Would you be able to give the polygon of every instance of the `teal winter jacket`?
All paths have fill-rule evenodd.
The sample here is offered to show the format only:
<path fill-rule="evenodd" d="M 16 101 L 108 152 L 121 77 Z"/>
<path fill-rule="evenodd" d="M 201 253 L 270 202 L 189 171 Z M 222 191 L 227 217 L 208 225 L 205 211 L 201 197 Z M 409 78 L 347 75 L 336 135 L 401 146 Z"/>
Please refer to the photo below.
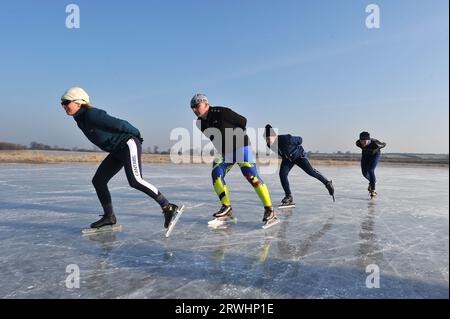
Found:
<path fill-rule="evenodd" d="M 135 137 L 142 141 L 139 130 L 126 121 L 121 119 L 116 118 L 109 115 L 103 110 L 96 108 L 82 108 L 75 114 L 74 118 L 78 126 L 89 140 L 98 147 L 104 151 L 109 152 L 113 152 L 120 149 L 130 138 Z"/>

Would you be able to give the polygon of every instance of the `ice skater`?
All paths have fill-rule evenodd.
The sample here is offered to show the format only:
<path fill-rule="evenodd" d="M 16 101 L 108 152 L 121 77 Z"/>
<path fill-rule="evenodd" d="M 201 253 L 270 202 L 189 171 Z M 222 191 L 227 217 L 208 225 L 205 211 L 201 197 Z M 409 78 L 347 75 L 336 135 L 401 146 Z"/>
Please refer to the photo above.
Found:
<path fill-rule="evenodd" d="M 315 178 L 324 184 L 334 201 L 334 188 L 331 180 L 326 178 L 317 170 L 311 165 L 302 146 L 302 139 L 300 136 L 284 135 L 277 135 L 270 124 L 267 124 L 265 128 L 265 135 L 267 146 L 278 154 L 282 159 L 279 174 L 280 179 L 285 195 L 281 202 L 280 208 L 287 208 L 295 206 L 288 178 L 288 175 L 292 168 L 296 165 L 309 175 Z"/>
<path fill-rule="evenodd" d="M 258 173 L 255 159 L 251 149 L 249 139 L 245 131 L 247 122 L 246 118 L 225 107 L 211 107 L 205 94 L 196 94 L 191 100 L 190 107 L 197 117 L 197 126 L 212 142 L 216 150 L 221 155 L 213 162 L 212 175 L 212 180 L 214 189 L 221 202 L 222 206 L 219 211 L 213 214 L 216 219 L 210 222 L 223 222 L 225 223 L 233 218 L 229 191 L 225 181 L 225 176 L 237 162 L 242 173 L 247 180 L 253 187 L 260 199 L 264 208 L 263 223 L 265 228 L 272 226 L 278 222 L 275 211 L 273 208 L 268 188 Z M 210 134 L 214 131 L 216 131 L 216 135 Z"/>
<path fill-rule="evenodd" d="M 373 199 L 377 196 L 376 187 L 376 181 L 375 170 L 381 156 L 381 151 L 379 151 L 387 145 L 385 143 L 373 138 L 371 138 L 369 133 L 364 131 L 360 133 L 359 140 L 356 141 L 356 146 L 362 149 L 361 168 L 363 176 L 369 181 L 369 185 L 368 189 L 370 198 Z"/>
<path fill-rule="evenodd" d="M 92 182 L 104 212 L 101 219 L 91 224 L 91 228 L 98 228 L 116 224 L 116 217 L 114 213 L 110 192 L 107 185 L 110 179 L 124 167 L 127 178 L 130 186 L 148 195 L 161 206 L 164 217 L 164 227 L 168 228 L 181 210 L 177 205 L 170 203 L 164 195 L 153 185 L 144 180 L 142 176 L 141 147 L 143 140 L 139 130 L 126 121 L 108 115 L 105 111 L 92 106 L 88 95 L 82 88 L 74 87 L 67 90 L 61 97 L 61 103 L 68 116 L 72 116 L 81 130 L 91 142 L 104 151 L 109 153 L 99 166 L 93 178 Z"/>

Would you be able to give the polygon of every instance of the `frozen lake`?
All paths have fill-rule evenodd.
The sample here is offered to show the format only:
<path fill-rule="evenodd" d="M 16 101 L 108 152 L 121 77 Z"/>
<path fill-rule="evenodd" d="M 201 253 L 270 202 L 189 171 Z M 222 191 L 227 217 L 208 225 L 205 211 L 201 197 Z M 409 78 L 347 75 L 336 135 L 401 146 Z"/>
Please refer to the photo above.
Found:
<path fill-rule="evenodd" d="M 166 239 L 163 232 L 163 218 L 159 207 L 143 194 L 129 187 L 123 171 L 110 181 L 110 187 L 119 223 L 123 225 L 123 232 L 83 237 L 80 231 L 98 218 L 102 212 L 90 181 L 97 167 L 92 165 L 34 165 L 0 164 L 0 298 L 449 298 L 449 168 L 425 167 L 379 166 L 378 171 L 378 199 L 374 202 L 367 201 L 367 183 L 362 177 L 358 166 L 339 167 L 323 166 L 317 168 L 333 180 L 336 190 L 336 203 L 332 202 L 323 185 L 295 168 L 290 178 L 297 208 L 279 213 L 281 223 L 265 231 L 261 229 L 263 210 L 256 195 L 236 166 L 227 177 L 235 214 L 240 222 L 225 230 L 209 230 L 206 223 L 220 206 L 211 185 L 210 166 L 143 165 L 144 178 L 158 187 L 172 202 L 186 204 L 186 209 L 171 237 Z M 269 187 L 274 203 L 278 203 L 283 195 L 277 174 L 262 176 Z M 80 270 L 80 288 L 66 288 L 66 266 L 76 264 Z M 376 265 L 379 270 L 379 288 L 366 288 L 367 265 Z"/>

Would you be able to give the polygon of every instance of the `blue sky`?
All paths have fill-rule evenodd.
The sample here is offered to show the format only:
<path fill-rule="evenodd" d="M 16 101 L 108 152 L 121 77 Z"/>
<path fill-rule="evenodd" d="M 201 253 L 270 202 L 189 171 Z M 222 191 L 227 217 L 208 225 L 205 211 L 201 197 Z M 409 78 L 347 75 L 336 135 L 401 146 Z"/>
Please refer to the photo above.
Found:
<path fill-rule="evenodd" d="M 203 0 L 181 1 L 18 1 L 2 3 L 0 14 L 0 141 L 8 141 L 27 145 L 32 141 L 68 147 L 92 147 L 73 122 L 60 108 L 59 97 L 70 86 L 81 86 L 87 90 L 95 106 L 104 109 L 112 115 L 125 119 L 140 129 L 145 139 L 144 147 L 159 145 L 162 150 L 170 146 L 169 135 L 172 128 L 185 127 L 191 130 L 194 116 L 189 107 L 190 97 L 197 92 L 207 93 L 212 104 L 229 106 L 248 118 L 249 127 L 262 127 L 269 122 L 282 132 L 303 136 L 306 151 L 358 151 L 353 144 L 361 130 L 368 130 L 375 137 L 388 143 L 387 152 L 449 153 L 449 67 L 448 0 L 421 1 L 415 0 L 363 1 L 359 0 L 279 1 L 272 0 L 222 1 Z M 366 6 L 371 3 L 379 4 L 381 11 L 381 29 L 369 29 L 365 27 Z M 65 8 L 70 2 L 79 5 L 81 12 L 81 28 L 69 30 L 65 26 L 66 15 Z"/>

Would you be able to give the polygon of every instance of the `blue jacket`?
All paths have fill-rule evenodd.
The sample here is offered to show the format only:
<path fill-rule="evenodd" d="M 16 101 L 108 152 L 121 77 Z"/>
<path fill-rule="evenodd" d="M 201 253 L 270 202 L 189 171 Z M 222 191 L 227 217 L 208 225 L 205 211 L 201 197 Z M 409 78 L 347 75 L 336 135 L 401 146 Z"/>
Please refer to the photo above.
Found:
<path fill-rule="evenodd" d="M 120 149 L 132 136 L 141 139 L 139 130 L 126 121 L 110 116 L 103 110 L 95 108 L 82 108 L 75 114 L 74 118 L 78 126 L 89 140 L 98 147 L 104 151 L 109 152 L 113 152 Z"/>
<path fill-rule="evenodd" d="M 281 158 L 289 160 L 293 162 L 300 157 L 305 157 L 306 155 L 304 150 L 302 146 L 302 138 L 299 136 L 293 136 L 289 135 L 278 135 L 277 142 L 278 149 L 278 153 Z M 276 147 L 275 143 L 272 147 Z"/>

